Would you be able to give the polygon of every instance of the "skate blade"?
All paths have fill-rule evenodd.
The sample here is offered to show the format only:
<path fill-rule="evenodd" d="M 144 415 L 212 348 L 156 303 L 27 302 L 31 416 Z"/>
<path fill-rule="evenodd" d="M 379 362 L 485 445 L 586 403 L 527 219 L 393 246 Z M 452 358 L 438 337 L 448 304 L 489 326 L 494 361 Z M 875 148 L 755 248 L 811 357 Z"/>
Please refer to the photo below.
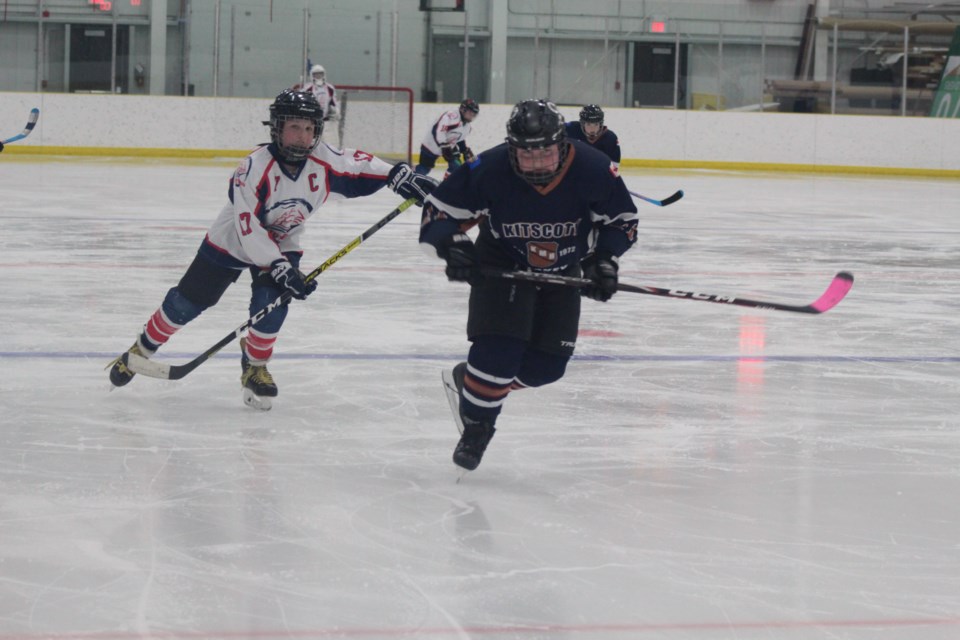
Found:
<path fill-rule="evenodd" d="M 444 370 L 441 375 L 445 393 L 459 433 L 462 435 L 464 431 L 464 427 L 459 409 L 459 395 L 453 377 L 452 370 Z"/>
<path fill-rule="evenodd" d="M 271 398 L 267 397 L 258 396 L 249 389 L 245 388 L 243 390 L 243 400 L 245 405 L 252 408 L 263 411 L 269 411 L 272 407 L 272 403 Z"/>
<path fill-rule="evenodd" d="M 458 475 L 455 482 L 456 484 L 460 484 L 464 479 L 470 472 L 470 471 L 461 467 L 458 467 Z"/>

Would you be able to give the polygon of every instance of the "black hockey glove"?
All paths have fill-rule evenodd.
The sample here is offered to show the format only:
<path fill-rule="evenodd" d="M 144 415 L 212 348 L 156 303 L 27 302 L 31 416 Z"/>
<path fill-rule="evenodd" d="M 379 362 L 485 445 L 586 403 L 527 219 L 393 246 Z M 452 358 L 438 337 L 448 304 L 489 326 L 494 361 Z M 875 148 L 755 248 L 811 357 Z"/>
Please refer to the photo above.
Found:
<path fill-rule="evenodd" d="M 298 269 L 294 268 L 287 259 L 278 259 L 271 264 L 270 273 L 271 278 L 283 289 L 290 292 L 291 296 L 296 299 L 303 300 L 317 288 L 317 284 L 315 280 L 305 281 L 304 276 Z"/>
<path fill-rule="evenodd" d="M 463 159 L 464 163 L 469 164 L 473 162 L 476 158 L 475 154 L 469 147 L 465 147 L 463 151 Z"/>
<path fill-rule="evenodd" d="M 388 176 L 388 186 L 396 193 L 405 199 L 415 198 L 418 205 L 422 205 L 425 198 L 435 189 L 438 184 L 436 180 L 428 176 L 415 173 L 409 164 L 401 163 L 394 166 Z"/>
<path fill-rule="evenodd" d="M 447 265 L 445 271 L 449 281 L 475 282 L 479 275 L 479 267 L 476 248 L 474 244 L 466 234 L 457 233 L 444 240 L 442 244 L 437 247 L 437 252 L 440 257 L 446 260 Z"/>
<path fill-rule="evenodd" d="M 592 281 L 593 284 L 581 288 L 581 295 L 602 302 L 608 301 L 617 291 L 618 279 L 618 263 L 616 258 L 611 254 L 604 252 L 598 252 L 587 257 L 582 262 L 583 277 Z"/>

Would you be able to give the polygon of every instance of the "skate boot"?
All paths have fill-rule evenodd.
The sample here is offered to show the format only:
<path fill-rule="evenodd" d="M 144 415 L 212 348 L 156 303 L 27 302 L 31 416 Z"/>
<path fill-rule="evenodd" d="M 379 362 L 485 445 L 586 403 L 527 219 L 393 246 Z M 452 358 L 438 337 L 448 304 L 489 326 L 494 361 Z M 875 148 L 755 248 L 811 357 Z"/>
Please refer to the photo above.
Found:
<path fill-rule="evenodd" d="M 461 416 L 464 426 L 464 431 L 453 453 L 453 461 L 459 466 L 469 471 L 475 470 L 479 465 L 486 448 L 496 430 L 492 421 L 475 421 L 465 416 Z"/>
<path fill-rule="evenodd" d="M 123 355 L 128 353 L 147 358 L 154 354 L 141 347 L 138 339 L 125 353 L 120 355 L 108 365 L 110 381 L 114 387 L 120 387 L 129 383 L 136 374 L 129 369 L 123 360 Z"/>
<path fill-rule="evenodd" d="M 265 365 L 255 365 L 251 364 L 246 354 L 245 345 L 245 339 L 241 339 L 241 346 L 242 352 L 241 363 L 242 371 L 241 380 L 243 391 L 243 399 L 245 404 L 253 408 L 266 411 L 272 409 L 272 399 L 278 395 L 278 389 Z"/>
<path fill-rule="evenodd" d="M 464 426 L 460 415 L 459 404 L 460 393 L 462 392 L 464 376 L 467 366 L 467 362 L 460 362 L 451 370 L 446 370 L 442 372 L 442 380 L 450 408 L 455 420 L 459 433 L 464 433 Z"/>

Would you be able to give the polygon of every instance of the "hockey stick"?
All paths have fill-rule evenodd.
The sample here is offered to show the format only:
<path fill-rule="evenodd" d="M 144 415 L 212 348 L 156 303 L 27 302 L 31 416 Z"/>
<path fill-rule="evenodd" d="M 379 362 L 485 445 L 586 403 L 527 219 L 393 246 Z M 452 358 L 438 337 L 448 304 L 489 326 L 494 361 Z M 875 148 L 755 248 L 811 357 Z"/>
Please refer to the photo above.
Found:
<path fill-rule="evenodd" d="M 845 297 L 852 287 L 854 278 L 852 274 L 843 271 L 836 274 L 827 289 L 817 300 L 807 305 L 793 305 L 764 301 L 759 301 L 714 294 L 709 294 L 646 286 L 635 286 L 618 282 L 617 290 L 652 295 L 717 303 L 764 309 L 768 309 L 802 313 L 817 314 L 823 313 L 833 308 Z M 576 287 L 581 287 L 593 284 L 589 279 L 564 276 L 539 272 L 517 271 L 505 271 L 493 269 L 483 269 L 484 275 L 508 279 Z"/>
<path fill-rule="evenodd" d="M 13 142 L 26 138 L 33 130 L 38 120 L 40 112 L 38 108 L 33 108 L 30 113 L 27 124 L 21 133 L 4 140 L 2 140 L 3 144 L 7 144 Z"/>
<path fill-rule="evenodd" d="M 252 316 L 245 322 L 206 351 L 187 363 L 180 365 L 172 365 L 157 362 L 129 352 L 123 354 L 120 359 L 133 372 L 156 378 L 174 380 L 183 378 L 206 361 L 252 326 L 279 307 L 289 302 L 292 296 L 289 292 L 284 292 L 282 295 Z M 312 281 L 353 250 L 405 210 L 417 202 L 412 198 L 407 200 L 334 254 L 323 263 L 304 277 L 306 282 Z"/>
<path fill-rule="evenodd" d="M 684 192 L 681 190 L 677 191 L 663 200 L 656 200 L 628 190 L 628 191 L 632 196 L 661 207 L 669 205 L 679 200 L 684 196 Z"/>

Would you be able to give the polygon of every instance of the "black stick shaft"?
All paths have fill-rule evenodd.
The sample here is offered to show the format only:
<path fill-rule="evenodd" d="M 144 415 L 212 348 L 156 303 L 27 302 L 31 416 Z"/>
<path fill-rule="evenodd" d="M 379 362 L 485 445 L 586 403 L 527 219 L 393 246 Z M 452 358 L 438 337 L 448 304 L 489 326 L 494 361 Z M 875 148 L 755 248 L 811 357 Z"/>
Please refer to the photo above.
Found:
<path fill-rule="evenodd" d="M 813 314 L 820 314 L 832 308 L 846 296 L 853 284 L 853 275 L 847 272 L 838 272 L 829 287 L 820 298 L 808 305 L 794 305 L 765 301 L 761 301 L 716 294 L 710 294 L 648 286 L 640 286 L 618 283 L 617 290 L 634 293 L 747 307 Z M 504 271 L 486 268 L 483 273 L 488 276 L 538 283 L 582 288 L 593 284 L 589 279 L 572 277 L 538 272 L 516 271 Z"/>

